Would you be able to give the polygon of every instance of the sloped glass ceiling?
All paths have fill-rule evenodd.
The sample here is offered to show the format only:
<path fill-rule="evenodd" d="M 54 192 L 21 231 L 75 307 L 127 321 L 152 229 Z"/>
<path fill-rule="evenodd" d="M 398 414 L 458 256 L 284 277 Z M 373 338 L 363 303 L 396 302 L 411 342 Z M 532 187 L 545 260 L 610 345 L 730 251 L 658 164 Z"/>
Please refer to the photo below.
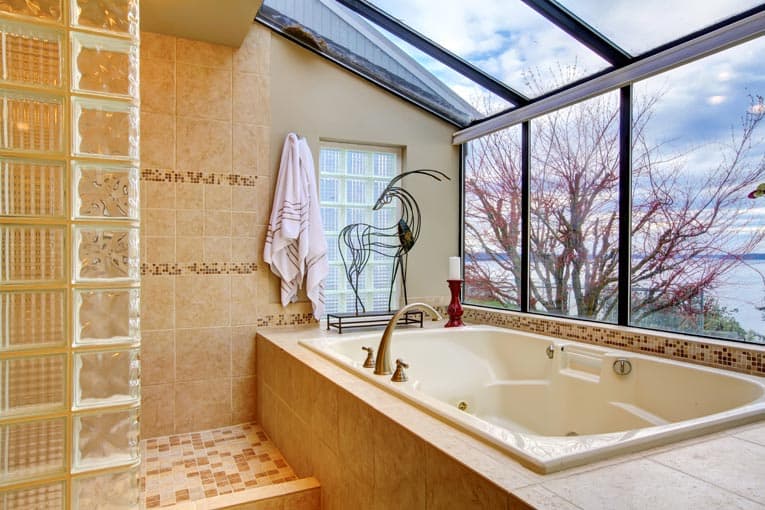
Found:
<path fill-rule="evenodd" d="M 641 0 L 639 4 L 632 0 L 559 0 L 560 4 L 583 20 L 630 54 L 636 56 L 736 15 L 758 6 L 763 2 L 755 0 L 711 1 L 700 2 L 696 0 Z"/>
<path fill-rule="evenodd" d="M 645 53 L 755 8 L 762 9 L 763 2 L 752 0 L 719 0 L 700 3 L 696 0 L 557 0 L 341 0 L 354 9 L 346 8 L 339 0 L 265 0 L 257 18 L 261 22 L 398 95 L 461 127 L 471 125 L 501 111 L 511 110 L 587 78 L 635 62 Z M 420 50 L 432 42 L 487 76 L 481 84 L 498 91 L 497 85 L 513 94 L 502 93 L 504 100 L 475 82 L 476 75 L 456 66 L 452 68 L 447 59 Z M 395 35 L 354 11 L 360 7 L 383 10 L 403 27 L 387 26 Z M 570 17 L 572 21 L 566 31 L 541 13 L 546 7 Z M 583 43 L 589 37 L 617 53 L 618 59 L 608 56 L 615 64 L 605 61 L 602 45 L 599 54 Z M 424 45 L 409 39 L 417 48 L 398 37 L 411 29 L 426 39 Z"/>
<path fill-rule="evenodd" d="M 443 47 L 527 96 L 533 98 L 606 68 L 610 64 L 519 0 L 474 0 L 467 2 L 463 0 L 372 0 L 372 3 Z"/>

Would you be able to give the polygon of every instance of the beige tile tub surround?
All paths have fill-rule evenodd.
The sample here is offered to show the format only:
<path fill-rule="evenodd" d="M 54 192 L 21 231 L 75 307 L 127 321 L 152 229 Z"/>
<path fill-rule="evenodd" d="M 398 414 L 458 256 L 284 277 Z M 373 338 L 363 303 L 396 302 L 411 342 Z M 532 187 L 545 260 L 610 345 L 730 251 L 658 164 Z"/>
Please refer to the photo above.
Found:
<path fill-rule="evenodd" d="M 259 330 L 257 342 L 258 415 L 266 432 L 290 461 L 298 476 L 315 475 L 322 483 L 322 509 L 380 508 L 468 509 L 473 508 L 648 509 L 675 509 L 762 508 L 765 449 L 765 423 L 761 422 L 548 475 L 537 475 L 496 449 L 416 409 L 383 390 L 363 382 L 346 371 L 297 344 L 299 339 L 333 334 L 314 327 Z"/>
<path fill-rule="evenodd" d="M 277 306 L 278 285 L 263 266 L 261 254 L 276 169 L 270 168 L 270 31 L 255 24 L 240 49 L 144 32 L 141 49 L 141 116 L 142 162 L 141 166 L 142 264 L 143 395 L 142 438 L 148 438 L 254 421 L 256 409 L 254 339 L 257 327 L 267 325 L 306 324 L 310 322 L 310 303 L 299 303 L 284 310 Z"/>

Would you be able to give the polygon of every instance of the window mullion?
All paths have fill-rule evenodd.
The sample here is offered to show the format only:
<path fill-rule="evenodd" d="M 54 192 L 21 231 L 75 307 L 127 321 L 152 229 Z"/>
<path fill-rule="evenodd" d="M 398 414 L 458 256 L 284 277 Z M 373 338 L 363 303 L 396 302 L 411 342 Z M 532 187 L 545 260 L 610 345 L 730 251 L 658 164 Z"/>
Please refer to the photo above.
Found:
<path fill-rule="evenodd" d="M 632 86 L 628 85 L 620 89 L 620 100 L 619 165 L 620 170 L 619 187 L 619 255 L 618 278 L 618 324 L 625 326 L 629 324 L 631 304 L 630 280 L 631 262 L 631 210 L 632 206 L 631 195 L 632 147 Z"/>
<path fill-rule="evenodd" d="M 529 312 L 529 236 L 530 220 L 529 216 L 530 208 L 530 123 L 528 120 L 522 123 L 522 134 L 521 141 L 522 151 L 521 174 L 521 206 L 522 210 L 521 217 L 521 284 L 519 298 L 520 312 Z"/>

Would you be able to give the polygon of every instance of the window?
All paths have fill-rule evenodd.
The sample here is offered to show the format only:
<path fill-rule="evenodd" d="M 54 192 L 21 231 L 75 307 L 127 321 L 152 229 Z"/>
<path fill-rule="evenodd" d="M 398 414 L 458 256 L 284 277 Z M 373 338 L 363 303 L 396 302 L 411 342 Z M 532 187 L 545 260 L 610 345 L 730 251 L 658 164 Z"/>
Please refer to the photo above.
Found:
<path fill-rule="evenodd" d="M 631 323 L 639 326 L 739 340 L 765 343 L 765 331 L 762 307 L 765 296 L 765 211 L 762 198 L 753 201 L 746 196 L 765 180 L 765 149 L 762 145 L 765 83 L 758 58 L 765 49 L 765 39 L 761 38 L 634 84 L 633 112 L 632 199 Z"/>
<path fill-rule="evenodd" d="M 747 198 L 765 179 L 765 78 L 759 70 L 759 57 L 765 50 L 765 38 L 759 38 L 582 102 L 472 140 L 466 145 L 464 203 L 465 302 L 532 313 L 563 316 L 765 344 L 765 198 Z"/>
<path fill-rule="evenodd" d="M 392 177 L 400 173 L 401 151 L 396 148 L 367 146 L 322 142 L 319 161 L 319 191 L 324 231 L 327 238 L 330 270 L 325 288 L 327 313 L 356 312 L 356 305 L 354 296 L 347 278 L 343 257 L 350 264 L 351 256 L 349 248 L 338 244 L 339 232 L 349 224 L 362 223 L 370 225 L 375 229 L 387 229 L 388 233 L 395 231 L 398 210 L 395 201 L 374 212 L 372 207 Z M 372 252 L 360 276 L 358 285 L 359 295 L 367 312 L 388 310 L 389 297 L 393 309 L 398 308 L 398 290 L 396 286 L 390 296 L 393 261 L 386 250 Z"/>

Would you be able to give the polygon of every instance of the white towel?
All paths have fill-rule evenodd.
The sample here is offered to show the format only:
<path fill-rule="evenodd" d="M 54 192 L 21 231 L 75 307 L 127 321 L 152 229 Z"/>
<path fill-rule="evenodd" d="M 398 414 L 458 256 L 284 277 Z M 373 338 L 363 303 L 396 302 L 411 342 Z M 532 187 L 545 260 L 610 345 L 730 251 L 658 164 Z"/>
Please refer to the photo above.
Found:
<path fill-rule="evenodd" d="M 264 261 L 270 265 L 272 272 L 281 278 L 281 301 L 283 306 L 295 301 L 303 280 L 307 276 L 306 288 L 308 296 L 312 303 L 314 317 L 318 320 L 324 315 L 324 281 L 328 273 L 327 246 L 323 231 L 312 156 L 306 140 L 290 132 L 285 140 L 264 251 Z"/>

